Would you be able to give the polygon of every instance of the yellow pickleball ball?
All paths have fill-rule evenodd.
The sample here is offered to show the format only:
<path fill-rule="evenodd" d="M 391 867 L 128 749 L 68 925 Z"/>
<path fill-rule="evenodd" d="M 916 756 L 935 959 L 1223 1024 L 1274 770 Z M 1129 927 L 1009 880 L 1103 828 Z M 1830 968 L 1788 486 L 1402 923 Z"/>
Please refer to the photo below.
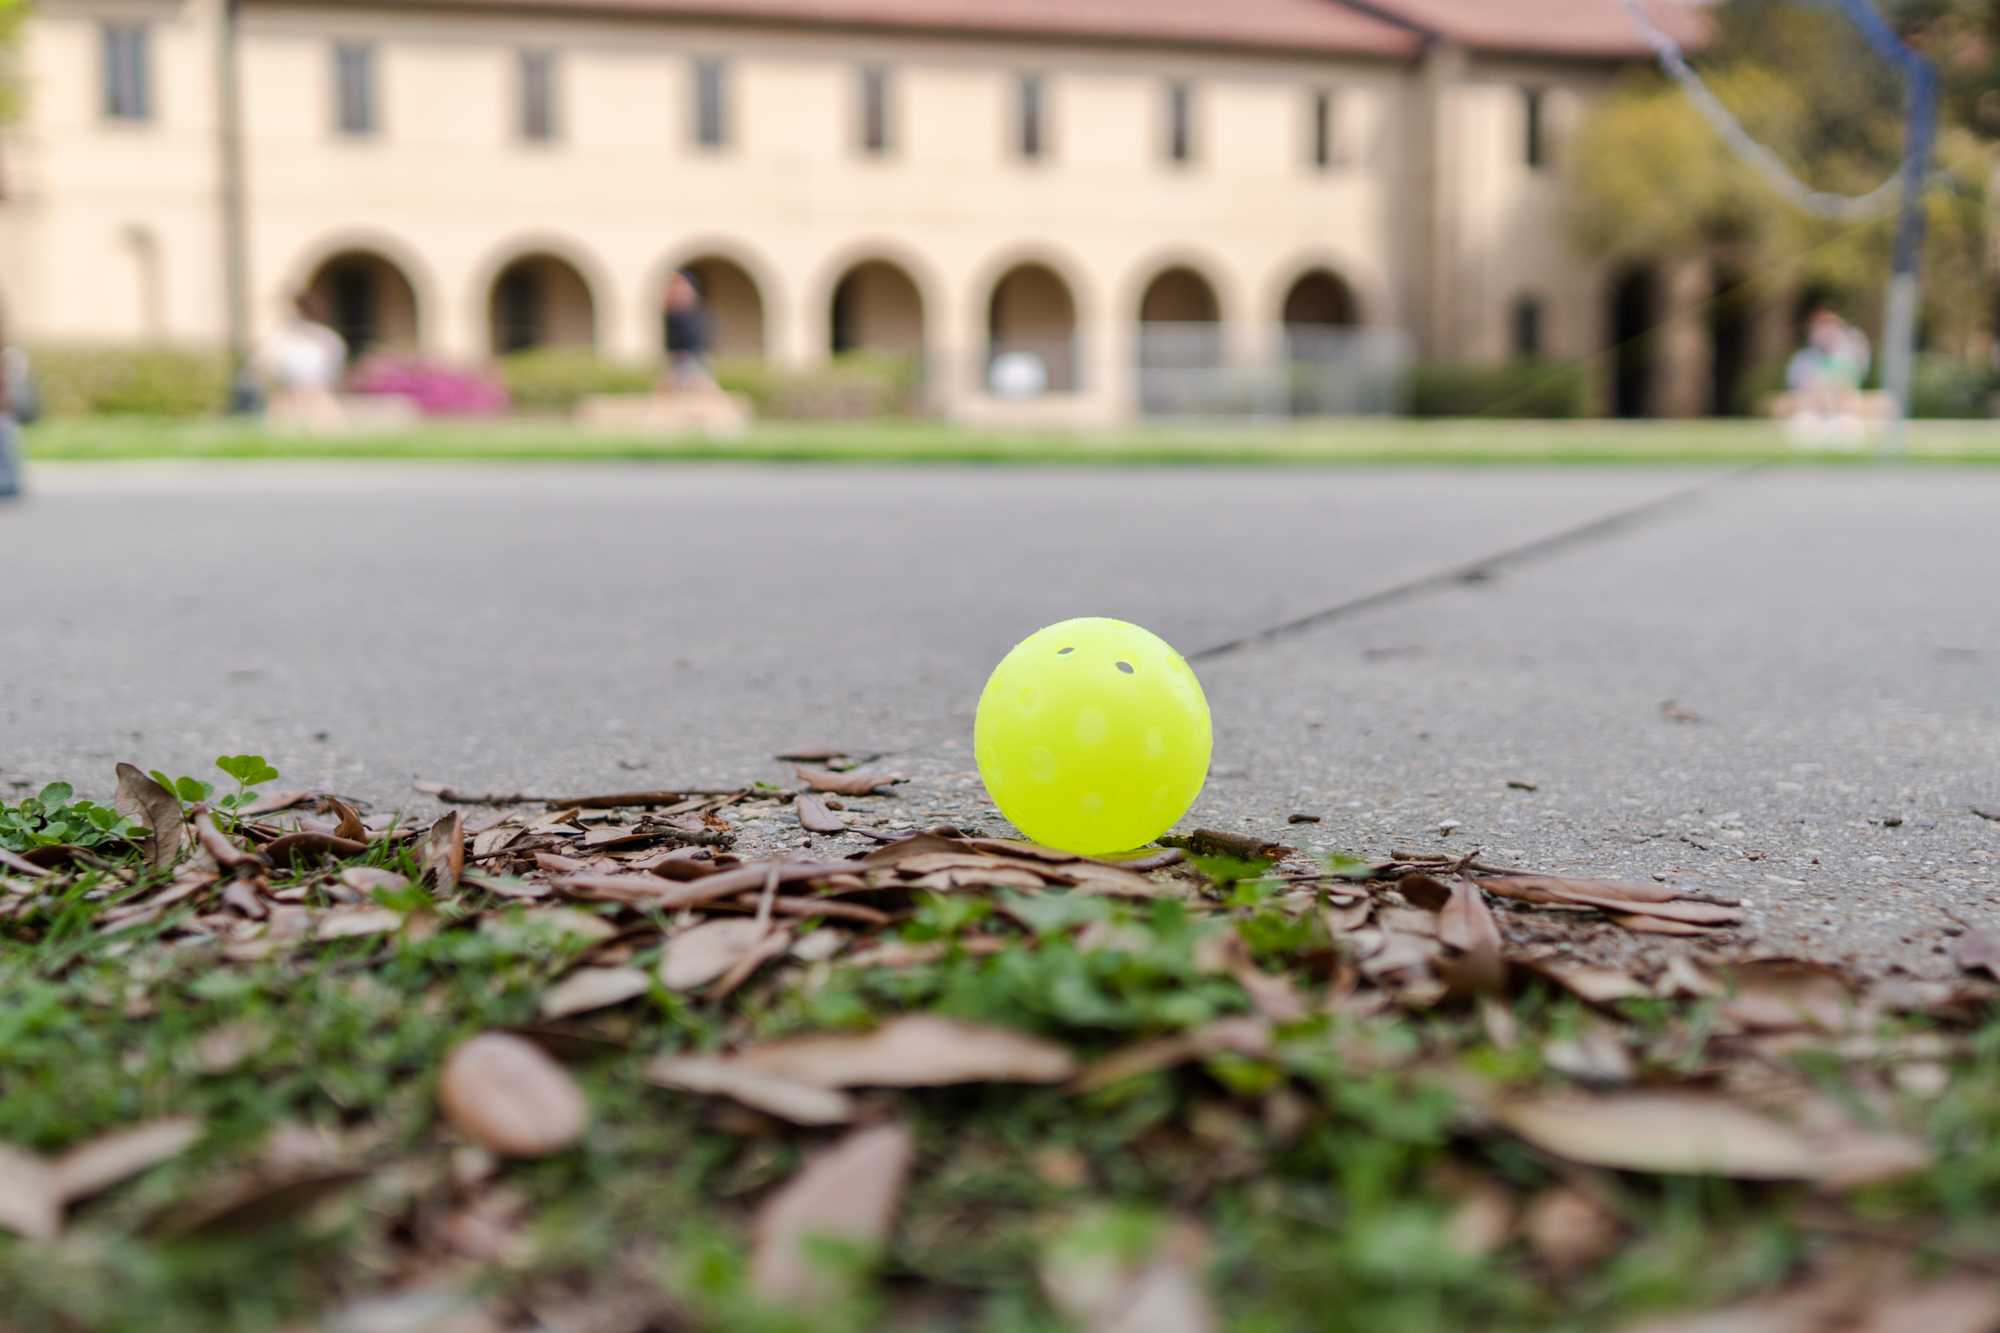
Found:
<path fill-rule="evenodd" d="M 1204 785 L 1213 745 L 1208 701 L 1191 666 L 1170 644 L 1139 626 L 1109 618 L 1077 618 L 1046 627 L 1017 644 L 995 668 L 981 695 L 975 721 L 975 756 L 984 784 L 998 808 L 1031 840 L 1084 855 L 1139 848 L 1169 829 L 1189 809 Z"/>

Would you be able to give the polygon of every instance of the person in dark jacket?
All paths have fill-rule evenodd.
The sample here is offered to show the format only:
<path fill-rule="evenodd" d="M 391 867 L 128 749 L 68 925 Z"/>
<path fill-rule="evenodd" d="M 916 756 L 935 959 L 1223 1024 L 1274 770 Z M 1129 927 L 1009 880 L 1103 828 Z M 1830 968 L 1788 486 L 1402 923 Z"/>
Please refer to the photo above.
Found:
<path fill-rule="evenodd" d="M 711 336 L 710 322 L 694 274 L 680 269 L 669 279 L 664 300 L 665 342 L 667 357 L 667 389 L 708 388 L 714 386 L 709 364 Z"/>

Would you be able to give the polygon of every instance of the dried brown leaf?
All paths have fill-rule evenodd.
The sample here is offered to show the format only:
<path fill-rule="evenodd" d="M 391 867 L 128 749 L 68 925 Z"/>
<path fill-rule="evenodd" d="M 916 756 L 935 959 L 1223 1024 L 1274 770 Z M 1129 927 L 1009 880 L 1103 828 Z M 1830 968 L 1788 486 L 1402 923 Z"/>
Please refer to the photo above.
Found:
<path fill-rule="evenodd" d="M 628 967 L 592 967 L 577 970 L 547 990 L 542 997 L 540 1011 L 544 1020 L 552 1020 L 616 1005 L 649 992 L 652 978 L 643 969 Z"/>
<path fill-rule="evenodd" d="M 620 929 L 605 917 L 581 909 L 562 907 L 535 906 L 522 910 L 506 910 L 488 913 L 480 917 L 479 930 L 481 934 L 520 948 L 528 948 L 551 936 L 565 936 L 593 943 L 599 943 L 614 938 Z"/>
<path fill-rule="evenodd" d="M 664 1087 L 707 1095 L 721 1095 L 794 1124 L 816 1126 L 844 1123 L 854 1119 L 855 1101 L 842 1091 L 801 1083 L 759 1071 L 732 1060 L 691 1056 L 661 1058 L 646 1067 L 647 1079 Z"/>
<path fill-rule="evenodd" d="M 1419 871 L 1402 875 L 1396 881 L 1396 888 L 1403 898 L 1414 906 L 1430 912 L 1439 912 L 1452 899 L 1452 882 L 1426 872 Z"/>
<path fill-rule="evenodd" d="M 1503 1097 L 1491 1107 L 1494 1120 L 1548 1153 L 1584 1164 L 1658 1174 L 1710 1174 L 1743 1179 L 1814 1180 L 1840 1185 L 1890 1177 L 1923 1168 L 1929 1156 L 1920 1144 L 1890 1135 L 1816 1135 L 1713 1093 L 1649 1089 L 1598 1096 L 1562 1092 Z"/>
<path fill-rule="evenodd" d="M 801 827 L 809 832 L 821 834 L 837 834 L 847 831 L 848 826 L 844 820 L 830 810 L 823 799 L 814 795 L 802 793 L 795 800 L 795 810 Z"/>
<path fill-rule="evenodd" d="M 710 1000 L 722 1000 L 742 985 L 765 964 L 788 953 L 792 941 L 791 926 L 771 928 L 763 939 L 737 959 L 707 990 L 704 997 Z"/>
<path fill-rule="evenodd" d="M 1695 937 L 1709 935 L 1715 926 L 1687 922 L 1656 916 L 1619 912 L 1608 913 L 1608 920 L 1635 933 L 1664 935 L 1680 937 Z"/>
<path fill-rule="evenodd" d="M 1159 1071 L 1224 1051 L 1259 1059 L 1272 1053 L 1273 1037 L 1268 1023 L 1261 1018 L 1234 1017 L 1217 1020 L 1186 1032 L 1129 1045 L 1104 1056 L 1085 1069 L 1070 1085 L 1071 1092 L 1086 1093 L 1138 1075 Z"/>
<path fill-rule="evenodd" d="M 1496 968 L 1503 948 L 1503 939 L 1497 923 L 1481 891 L 1463 880 L 1452 885 L 1450 897 L 1440 912 L 1437 926 L 1438 937 L 1442 942 L 1467 954 L 1490 959 Z"/>
<path fill-rule="evenodd" d="M 237 812 L 242 818 L 254 818 L 292 808 L 311 800 L 315 794 L 309 789 L 286 789 L 264 793 Z"/>
<path fill-rule="evenodd" d="M 374 867 L 350 867 L 341 871 L 339 878 L 344 885 L 362 894 L 370 894 L 382 890 L 392 891 L 407 888 L 410 882 L 400 873 Z"/>
<path fill-rule="evenodd" d="M 1122 1255 L 1101 1241 L 1105 1223 L 1087 1215 L 1045 1251 L 1037 1266 L 1037 1274 L 1051 1304 L 1081 1333 L 1211 1333 L 1219 1324 L 1200 1275 L 1208 1246 L 1198 1225 L 1179 1219 L 1164 1228 L 1140 1254 Z"/>
<path fill-rule="evenodd" d="M 895 1019 L 867 1033 L 802 1037 L 750 1048 L 736 1058 L 745 1066 L 814 1086 L 837 1088 L 869 1086 L 914 1087 L 976 1082 L 1063 1082 L 1075 1073 L 1075 1060 L 1066 1048 L 1005 1029 L 977 1025 L 929 1015 L 912 1015 Z"/>
<path fill-rule="evenodd" d="M 154 1229 L 163 1236 L 185 1239 L 222 1235 L 243 1235 L 258 1232 L 301 1216 L 367 1177 L 363 1170 L 336 1165 L 306 1167 L 273 1176 L 259 1176 L 235 1182 L 183 1212 L 163 1217 Z"/>
<path fill-rule="evenodd" d="M 198 808 L 191 821 L 200 845 L 225 873 L 264 870 L 268 866 L 262 857 L 239 846 L 226 836 L 214 822 L 213 817 L 206 809 Z"/>
<path fill-rule="evenodd" d="M 325 812 L 333 814 L 337 821 L 333 832 L 335 836 L 353 841 L 369 842 L 369 833 L 356 811 L 340 798 L 330 795 L 322 798 L 321 807 Z"/>
<path fill-rule="evenodd" d="M 658 807 L 682 804 L 696 798 L 728 798 L 744 797 L 750 794 L 746 789 L 708 789 L 686 788 L 675 790 L 661 790 L 532 799 L 543 801 L 549 808 L 605 809 L 635 807 Z"/>
<path fill-rule="evenodd" d="M 402 914 L 391 909 L 376 907 L 347 907 L 331 909 L 312 918 L 312 937 L 317 940 L 355 938 L 393 933 L 400 929 L 404 919 Z"/>
<path fill-rule="evenodd" d="M 51 874 L 49 870 L 5 848 L 0 847 L 0 866 L 30 878 L 40 878 Z"/>
<path fill-rule="evenodd" d="M 705 921 L 682 931 L 667 940 L 658 969 L 660 981 L 668 990 L 685 991 L 698 988 L 723 976 L 742 959 L 758 950 L 772 933 L 768 923 L 741 918 Z"/>
<path fill-rule="evenodd" d="M 456 891 L 460 877 L 464 870 L 466 853 L 463 814 L 457 810 L 435 821 L 425 836 L 419 858 L 425 879 L 430 881 L 438 895 L 445 896 Z"/>
<path fill-rule="evenodd" d="M 1555 1186 L 1540 1193 L 1521 1215 L 1522 1230 L 1535 1254 L 1556 1274 L 1564 1276 L 1583 1271 L 1614 1251 L 1619 1243 L 1619 1220 L 1607 1209 L 1584 1192 L 1568 1186 Z"/>
<path fill-rule="evenodd" d="M 201 1136 L 201 1123 L 190 1117 L 174 1117 L 147 1122 L 127 1129 L 111 1132 L 64 1152 L 50 1163 L 61 1199 L 68 1204 L 88 1197 L 181 1153 Z"/>
<path fill-rule="evenodd" d="M 299 832 L 282 836 L 267 844 L 263 851 L 273 864 L 281 867 L 302 862 L 311 862 L 332 858 L 345 858 L 359 855 L 369 850 L 366 842 L 318 832 Z"/>
<path fill-rule="evenodd" d="M 53 1239 L 60 1230 L 64 1198 L 56 1171 L 42 1158 L 0 1145 L 0 1229 L 30 1240 Z"/>
<path fill-rule="evenodd" d="M 1834 968 L 1802 960 L 1773 958 L 1734 964 L 1717 970 L 1726 992 L 1718 1007 L 1719 1015 L 1743 1030 L 1761 1032 L 1808 1030 L 1837 1034 L 1855 1027 L 1858 1018 L 1854 995 L 1845 976 Z"/>
<path fill-rule="evenodd" d="M 114 805 L 120 814 L 145 826 L 151 832 L 145 847 L 146 860 L 153 870 L 165 870 L 178 858 L 186 833 L 186 822 L 180 801 L 146 773 L 130 763 L 120 762 L 115 767 L 117 786 Z"/>
<path fill-rule="evenodd" d="M 1515 961 L 1512 966 L 1557 985 L 1591 1004 L 1608 1005 L 1624 999 L 1651 997 L 1652 990 L 1626 972 L 1608 968 L 1543 960 Z"/>
<path fill-rule="evenodd" d="M 1854 1333 L 1992 1333 L 2000 1324 L 2000 1286 L 1990 1278 L 1968 1275 L 1943 1279 L 1923 1285 L 1904 1285 L 1878 1295 L 1863 1321 L 1853 1325 Z"/>
<path fill-rule="evenodd" d="M 795 774 L 813 790 L 841 796 L 859 797 L 869 795 L 895 781 L 891 775 L 875 771 L 861 770 L 838 772 L 807 765 L 795 766 Z"/>
<path fill-rule="evenodd" d="M 901 1124 L 884 1124 L 856 1131 L 831 1148 L 814 1157 L 760 1207 L 755 1225 L 756 1238 L 751 1267 L 752 1288 L 767 1300 L 801 1304 L 835 1294 L 824 1271 L 814 1264 L 809 1246 L 816 1239 L 830 1239 L 867 1248 L 882 1245 L 892 1230 L 915 1151 L 913 1135 Z"/>
<path fill-rule="evenodd" d="M 1636 1067 L 1618 1029 L 1603 1021 L 1594 1020 L 1582 1026 L 1574 1035 L 1549 1041 L 1542 1048 L 1544 1063 L 1552 1070 L 1574 1080 L 1597 1086 L 1614 1086 L 1631 1083 L 1636 1075 Z"/>
<path fill-rule="evenodd" d="M 1958 939 L 1955 950 L 1955 961 L 1962 970 L 1973 972 L 1984 971 L 1996 980 L 2000 980 L 2000 931 L 1989 929 L 1970 930 Z"/>
<path fill-rule="evenodd" d="M 1516 1208 L 1512 1195 L 1504 1187 L 1485 1175 L 1468 1173 L 1466 1180 L 1452 1182 L 1451 1191 L 1458 1200 L 1446 1224 L 1446 1240 L 1454 1250 L 1469 1257 L 1482 1258 L 1506 1243 L 1516 1224 Z"/>
<path fill-rule="evenodd" d="M 565 1070 L 532 1043 L 508 1034 L 488 1032 L 461 1042 L 446 1058 L 437 1089 L 440 1107 L 447 1120 L 467 1137 L 499 1155 L 537 1158 L 563 1150 L 581 1137 L 588 1120 L 588 1108 L 580 1090 Z"/>
<path fill-rule="evenodd" d="M 1606 900 L 1619 904 L 1668 903 L 1679 898 L 1679 891 L 1663 884 L 1651 882 L 1630 882 L 1560 876 L 1509 874 L 1478 877 L 1476 881 L 1482 888 L 1499 895 L 1533 901 L 1548 899 L 1586 902 L 1593 905 Z"/>

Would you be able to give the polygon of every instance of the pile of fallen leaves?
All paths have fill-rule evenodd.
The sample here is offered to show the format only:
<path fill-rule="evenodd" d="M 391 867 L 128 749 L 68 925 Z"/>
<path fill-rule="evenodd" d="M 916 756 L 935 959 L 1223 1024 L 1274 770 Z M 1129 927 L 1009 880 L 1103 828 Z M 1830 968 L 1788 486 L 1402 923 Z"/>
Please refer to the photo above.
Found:
<path fill-rule="evenodd" d="M 50 846 L 0 855 L 0 931 L 23 944 L 56 927 L 44 907 L 89 875 L 93 933 L 144 933 L 150 949 L 198 951 L 222 967 L 267 964 L 330 942 L 538 933 L 568 941 L 532 1021 L 460 1041 L 433 1072 L 442 1134 L 485 1155 L 461 1178 L 444 1248 L 502 1265 L 525 1224 L 504 1161 L 562 1155 L 604 1124 L 570 1065 L 612 1052 L 648 1083 L 703 1110 L 720 1132 L 802 1146 L 803 1164 L 750 1201 L 750 1284 L 760 1299 L 809 1308 L 848 1289 L 820 1249 L 829 1240 L 871 1253 L 893 1243 L 920 1158 L 911 1116 L 947 1086 L 1042 1088 L 1070 1098 L 1079 1117 L 1132 1081 L 1177 1072 L 1233 1093 L 1190 1131 L 1210 1145 L 1211 1182 L 1255 1178 L 1266 1146 L 1296 1138 L 1322 1085 L 1301 1071 L 1413 1080 L 1449 1093 L 1454 1138 L 1544 1163 L 1552 1181 L 1529 1188 L 1465 1161 L 1438 1176 L 1455 1246 L 1474 1258 L 1515 1245 L 1557 1277 L 1601 1263 L 1630 1239 L 1604 1173 L 1806 1183 L 1812 1226 L 1840 1243 L 1740 1313 L 1742 1329 L 1833 1328 L 1816 1310 L 1934 1308 L 1925 1322 L 1850 1326 L 1989 1329 L 2000 1322 L 1997 1288 L 1967 1276 L 2000 1271 L 2000 1250 L 1957 1257 L 1926 1277 L 1902 1260 L 1931 1251 L 1924 1236 L 1881 1225 L 1846 1204 L 1851 1192 L 1934 1169 L 1934 1148 L 1900 1120 L 1899 1098 L 1938 1091 L 1994 1004 L 1989 983 L 1870 982 L 1814 960 L 1742 956 L 1733 946 L 1736 904 L 1665 885 L 1560 876 L 1402 848 L 1379 860 L 1324 856 L 1227 832 L 1203 831 L 1124 858 L 1089 858 L 957 827 L 897 827 L 891 777 L 823 754 L 796 769 L 800 787 L 541 796 L 425 787 L 449 812 L 420 826 L 325 792 L 281 791 L 226 812 L 181 799 L 133 765 L 119 765 L 117 810 L 141 832 L 128 849 Z M 760 1017 L 846 977 L 913 975 L 942 965 L 1061 949 L 1086 957 L 1145 951 L 1148 939 L 1114 904 L 1186 924 L 1191 972 L 1231 997 L 1224 1010 L 1142 1030 L 1007 1026 L 920 1008 L 874 1015 L 866 1024 L 761 1036 Z M 1210 1329 L 1227 1303 L 1205 1280 L 1216 1243 L 1193 1186 L 1177 1221 L 1117 1255 L 1050 1247 L 1035 1276 L 1052 1309 L 1088 1329 Z M 77 1204 L 191 1147 L 204 1126 L 182 1115 L 133 1126 L 51 1157 L 0 1150 L 0 1229 L 46 1242 Z M 200 1208 L 162 1224 L 182 1235 L 313 1204 L 368 1176 L 367 1153 L 350 1145 L 241 1165 Z M 1467 1042 L 1533 1059 L 1530 1079 L 1473 1069 L 1438 1041 L 1380 1042 L 1373 1025 L 1411 1016 L 1454 1015 Z M 687 1310 L 627 1273 L 588 1327 L 644 1329 Z M 713 1018 L 702 1049 L 647 1049 L 643 1011 L 663 994 Z M 1524 1028 L 1524 996 L 1569 1001 L 1559 1033 Z M 1807 1048 L 1845 1061 L 1839 1092 L 1789 1058 Z M 1995 940 L 1976 931 L 1960 943 L 1967 969 L 2000 969 Z M 467 1327 L 541 1327 L 501 1299 Z M 1602 948 L 1605 936 L 1689 938 L 1679 949 Z M 1051 1157 L 1048 1170 L 1089 1182 L 1090 1165 Z"/>

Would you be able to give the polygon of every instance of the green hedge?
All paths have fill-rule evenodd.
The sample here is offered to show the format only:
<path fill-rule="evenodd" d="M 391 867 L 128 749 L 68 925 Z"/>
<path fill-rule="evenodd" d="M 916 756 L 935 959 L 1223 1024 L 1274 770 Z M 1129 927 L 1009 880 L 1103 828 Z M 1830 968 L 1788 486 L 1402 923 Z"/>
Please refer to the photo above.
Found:
<path fill-rule="evenodd" d="M 717 366 L 716 377 L 723 389 L 748 397 L 759 417 L 802 420 L 851 420 L 905 414 L 915 409 L 921 377 L 915 358 L 877 353 L 845 353 L 821 367 L 803 370 L 780 369 L 761 361 L 724 361 Z"/>
<path fill-rule="evenodd" d="M 1911 416 L 1923 419 L 1980 419 L 1991 415 L 1993 393 L 1996 389 L 1995 377 L 1983 368 L 1947 356 L 1923 355 L 1916 360 L 1911 387 Z"/>
<path fill-rule="evenodd" d="M 163 345 L 71 345 L 38 345 L 28 351 L 44 414 L 49 416 L 140 415 L 155 417 L 193 417 L 221 410 L 228 402 L 229 372 L 226 354 L 218 349 Z"/>
<path fill-rule="evenodd" d="M 648 393 L 656 386 L 661 372 L 655 367 L 614 362 L 586 349 L 541 348 L 508 355 L 500 363 L 501 374 L 514 407 L 522 411 L 567 413 L 585 398 L 603 395 Z"/>
<path fill-rule="evenodd" d="M 1416 366 L 1411 383 L 1411 414 L 1421 417 L 1573 418 L 1587 415 L 1592 408 L 1589 373 L 1584 366 L 1533 361 L 1486 364 L 1424 363 Z"/>

